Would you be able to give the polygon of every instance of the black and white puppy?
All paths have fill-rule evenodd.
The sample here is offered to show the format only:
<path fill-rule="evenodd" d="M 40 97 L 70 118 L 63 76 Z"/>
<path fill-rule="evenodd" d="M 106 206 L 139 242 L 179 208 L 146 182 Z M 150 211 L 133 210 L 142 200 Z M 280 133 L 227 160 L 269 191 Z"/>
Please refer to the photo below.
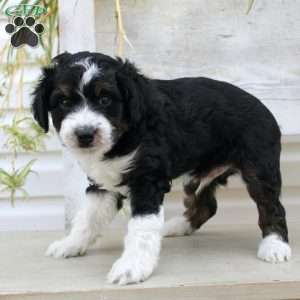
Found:
<path fill-rule="evenodd" d="M 184 78 L 172 80 L 156 80 L 147 78 L 138 72 L 133 64 L 98 53 L 81 52 L 74 54 L 64 53 L 53 59 L 53 63 L 43 70 L 43 75 L 34 92 L 34 98 L 32 106 L 35 119 L 47 133 L 49 126 L 48 113 L 50 113 L 55 128 L 63 145 L 71 151 L 91 181 L 91 185 L 87 189 L 83 209 L 77 214 L 70 234 L 62 240 L 54 242 L 47 250 L 47 254 L 56 257 L 66 257 L 84 254 L 103 226 L 111 221 L 120 209 L 125 198 L 129 198 L 132 214 L 128 227 L 123 254 L 114 264 L 108 276 L 108 282 L 122 284 L 140 282 L 149 277 L 158 263 L 162 235 L 183 235 L 190 234 L 199 228 L 217 212 L 215 193 L 217 186 L 225 185 L 228 177 L 236 173 L 240 174 L 246 185 L 250 196 L 256 203 L 259 215 L 259 224 L 263 238 L 258 247 L 258 258 L 270 262 L 284 262 L 291 256 L 284 208 L 280 202 L 281 182 L 280 164 L 281 136 L 280 130 L 272 114 L 258 99 L 231 84 L 206 78 Z M 184 175 L 185 211 L 182 216 L 164 224 L 163 202 L 165 193 L 169 191 L 173 179 Z"/>

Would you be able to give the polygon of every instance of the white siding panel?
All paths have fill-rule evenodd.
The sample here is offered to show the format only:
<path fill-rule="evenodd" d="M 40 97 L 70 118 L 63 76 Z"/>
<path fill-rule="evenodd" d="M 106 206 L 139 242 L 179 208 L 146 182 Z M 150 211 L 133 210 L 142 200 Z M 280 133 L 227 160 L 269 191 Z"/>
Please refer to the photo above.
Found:
<path fill-rule="evenodd" d="M 300 114 L 300 101 L 286 100 L 282 100 L 280 101 L 273 100 L 275 101 L 268 100 L 263 102 L 270 110 L 274 115 L 278 123 L 281 128 L 282 133 L 285 135 L 295 135 L 300 134 L 300 122 L 299 118 Z M 300 92 L 298 95 L 300 96 Z"/>
<path fill-rule="evenodd" d="M 18 201 L 13 209 L 9 202 L 0 201 L 0 231 L 13 231 L 18 230 L 22 231 L 29 230 L 63 230 L 64 226 L 64 204 L 61 198 L 49 198 L 42 199 L 44 198 L 33 199 L 25 201 Z"/>
<path fill-rule="evenodd" d="M 256 1 L 252 10 L 249 15 L 244 14 L 249 2 L 245 0 L 224 0 L 220 1 L 198 0 L 183 1 L 179 0 L 147 0 L 143 1 L 125 0 L 122 4 L 123 19 L 125 29 L 134 49 L 125 45 L 124 56 L 134 61 L 141 70 L 150 76 L 164 78 L 173 78 L 183 76 L 206 76 L 231 82 L 245 89 L 260 98 L 276 116 L 285 135 L 300 133 L 300 123 L 296 117 L 299 113 L 300 97 L 300 77 L 299 66 L 296 62 L 300 61 L 300 15 L 300 1 L 294 0 L 288 1 L 270 1 L 264 0 Z M 96 0 L 96 40 L 97 50 L 111 55 L 116 52 L 116 27 L 114 15 L 114 2 L 109 0 Z"/>

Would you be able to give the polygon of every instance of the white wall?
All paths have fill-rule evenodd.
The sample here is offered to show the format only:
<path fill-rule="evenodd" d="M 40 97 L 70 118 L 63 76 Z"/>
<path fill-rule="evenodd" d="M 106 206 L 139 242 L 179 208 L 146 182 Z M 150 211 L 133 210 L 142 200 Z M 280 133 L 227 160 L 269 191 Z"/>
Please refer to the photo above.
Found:
<path fill-rule="evenodd" d="M 220 0 L 216 1 L 206 0 L 126 0 L 121 1 L 124 25 L 129 39 L 133 45 L 134 50 L 127 46 L 124 55 L 136 63 L 138 67 L 147 74 L 154 77 L 171 78 L 182 76 L 207 76 L 228 81 L 238 85 L 261 98 L 276 116 L 285 134 L 300 134 L 300 123 L 298 119 L 300 112 L 300 71 L 299 67 L 300 55 L 300 0 L 283 1 L 279 0 L 256 0 L 250 15 L 246 15 L 248 0 Z M 116 45 L 116 28 L 114 16 L 114 1 L 106 0 L 96 0 L 96 45 L 98 51 L 110 54 L 115 53 Z"/>

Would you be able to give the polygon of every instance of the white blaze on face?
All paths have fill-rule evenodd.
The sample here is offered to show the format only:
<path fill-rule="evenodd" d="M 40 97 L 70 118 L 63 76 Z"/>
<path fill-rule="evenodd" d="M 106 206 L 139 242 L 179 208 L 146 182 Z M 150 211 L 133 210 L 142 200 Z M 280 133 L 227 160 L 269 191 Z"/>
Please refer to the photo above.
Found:
<path fill-rule="evenodd" d="M 86 126 L 95 128 L 97 131 L 94 141 L 93 146 L 103 153 L 104 153 L 110 150 L 113 144 L 113 138 L 112 134 L 113 130 L 113 127 L 109 120 L 102 114 L 97 112 L 92 111 L 87 105 L 83 105 L 75 111 L 67 115 L 62 122 L 61 128 L 59 132 L 59 136 L 63 144 L 70 149 L 74 149 L 78 148 L 78 142 L 76 134 L 76 130 Z"/>
<path fill-rule="evenodd" d="M 95 63 L 91 63 L 90 60 L 90 58 L 86 58 L 75 63 L 74 65 L 79 65 L 84 67 L 85 69 L 85 71 L 82 76 L 79 86 L 80 90 L 82 91 L 84 86 L 88 84 L 91 80 L 100 74 L 101 74 L 101 71 Z"/>

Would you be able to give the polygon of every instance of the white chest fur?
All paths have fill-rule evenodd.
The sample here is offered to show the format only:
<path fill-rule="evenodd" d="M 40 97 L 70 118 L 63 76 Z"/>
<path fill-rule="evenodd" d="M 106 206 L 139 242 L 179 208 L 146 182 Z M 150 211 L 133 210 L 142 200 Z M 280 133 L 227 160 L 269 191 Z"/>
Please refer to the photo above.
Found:
<path fill-rule="evenodd" d="M 135 153 L 131 153 L 125 156 L 120 157 L 112 159 L 102 160 L 101 154 L 97 153 L 76 153 L 75 155 L 81 167 L 88 177 L 104 188 L 110 191 L 119 192 L 125 195 L 128 191 L 126 186 L 116 186 L 122 181 L 122 176 L 130 167 L 133 157 Z"/>

